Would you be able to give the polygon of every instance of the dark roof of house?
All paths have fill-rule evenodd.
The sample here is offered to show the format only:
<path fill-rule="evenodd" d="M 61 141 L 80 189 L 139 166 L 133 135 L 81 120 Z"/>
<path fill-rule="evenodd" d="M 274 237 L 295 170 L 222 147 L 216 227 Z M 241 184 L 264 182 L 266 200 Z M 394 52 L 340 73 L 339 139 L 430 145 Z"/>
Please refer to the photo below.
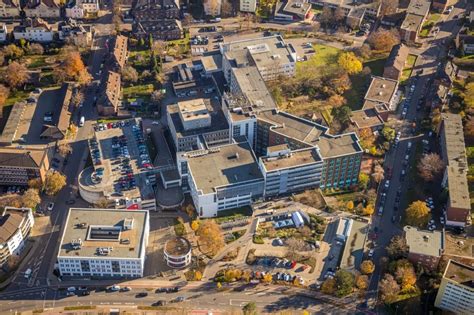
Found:
<path fill-rule="evenodd" d="M 20 209 L 6 209 L 0 217 L 0 244 L 4 244 L 16 233 L 28 212 L 24 211 Z"/>
<path fill-rule="evenodd" d="M 146 10 L 150 8 L 145 6 L 150 6 L 157 7 L 161 9 L 179 8 L 179 1 L 175 0 L 137 0 L 136 4 L 135 5 L 135 9 L 141 9 L 142 6 Z"/>
<path fill-rule="evenodd" d="M 64 83 L 61 88 L 60 92 L 61 98 L 60 96 L 59 100 L 61 103 L 61 111 L 59 117 L 59 119 L 57 125 L 58 129 L 62 132 L 65 133 L 68 128 L 69 128 L 71 116 L 70 106 L 72 95 L 72 88 L 70 84 L 68 83 Z"/>
<path fill-rule="evenodd" d="M 40 5 L 43 4 L 48 7 L 51 8 L 59 8 L 58 4 L 53 0 L 28 0 L 25 5 L 25 8 L 32 9 L 34 9 Z"/>
<path fill-rule="evenodd" d="M 463 37 L 462 40 L 464 43 L 465 44 L 474 44 L 474 36 L 472 35 L 467 35 Z"/>
<path fill-rule="evenodd" d="M 40 167 L 47 155 L 45 150 L 29 149 L 18 149 L 4 148 L 0 148 L 0 166 L 5 167 L 33 168 L 36 168 Z"/>
<path fill-rule="evenodd" d="M 128 38 L 122 35 L 117 35 L 113 40 L 113 41 L 110 48 L 111 50 L 111 54 L 114 58 L 117 63 L 120 67 L 120 68 L 124 67 L 125 64 L 127 60 L 128 46 Z"/>
<path fill-rule="evenodd" d="M 18 8 L 20 7 L 19 0 L 0 0 L 0 4 L 1 3 L 7 7 L 18 7 Z"/>
<path fill-rule="evenodd" d="M 103 85 L 102 89 L 103 93 L 102 94 L 99 102 L 100 102 L 102 106 L 117 106 L 120 98 L 121 82 L 121 78 L 120 74 L 112 71 L 108 71 L 102 81 L 102 85 Z"/>
<path fill-rule="evenodd" d="M 393 67 L 400 71 L 402 71 L 405 65 L 409 52 L 409 51 L 408 47 L 402 44 L 398 44 L 393 47 L 388 58 L 387 59 L 385 65 L 385 67 Z"/>

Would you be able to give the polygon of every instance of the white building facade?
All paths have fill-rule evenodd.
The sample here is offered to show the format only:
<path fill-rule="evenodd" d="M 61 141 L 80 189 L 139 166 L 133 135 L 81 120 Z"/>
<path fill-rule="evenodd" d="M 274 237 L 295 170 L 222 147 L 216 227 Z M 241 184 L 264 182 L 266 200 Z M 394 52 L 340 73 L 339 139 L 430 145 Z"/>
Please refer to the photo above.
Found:
<path fill-rule="evenodd" d="M 255 0 L 240 0 L 240 4 L 239 8 L 241 12 L 246 12 L 255 13 L 257 4 L 257 1 Z"/>
<path fill-rule="evenodd" d="M 0 267 L 5 264 L 10 256 L 20 255 L 24 247 L 26 241 L 34 224 L 34 219 L 32 211 L 30 208 L 20 208 L 6 207 L 1 217 L 3 225 L 0 229 L 0 237 L 1 241 L 0 246 Z"/>

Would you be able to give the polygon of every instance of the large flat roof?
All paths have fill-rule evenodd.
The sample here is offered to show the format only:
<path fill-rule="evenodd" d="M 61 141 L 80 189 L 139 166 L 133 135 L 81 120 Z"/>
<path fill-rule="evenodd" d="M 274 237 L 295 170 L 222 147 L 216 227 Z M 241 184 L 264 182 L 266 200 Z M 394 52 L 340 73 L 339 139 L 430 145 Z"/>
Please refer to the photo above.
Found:
<path fill-rule="evenodd" d="M 258 119 L 263 120 L 274 125 L 272 131 L 285 135 L 308 145 L 308 147 L 313 146 L 318 146 L 320 153 L 323 158 L 327 158 L 361 152 L 363 151 L 358 143 L 358 139 L 355 133 L 350 133 L 332 136 L 328 133 L 328 129 L 323 126 L 305 119 L 294 116 L 287 113 L 274 110 L 263 112 L 258 115 Z"/>
<path fill-rule="evenodd" d="M 420 230 L 414 227 L 409 226 L 405 226 L 404 229 L 406 242 L 409 247 L 409 252 L 411 253 L 424 255 L 436 257 L 440 257 L 444 249 L 445 245 L 443 232 L 439 231 L 432 231 Z"/>
<path fill-rule="evenodd" d="M 445 270 L 443 277 L 452 281 L 454 281 L 462 285 L 468 286 L 470 289 L 474 288 L 474 268 L 457 262 L 453 260 L 449 260 L 448 264 Z"/>
<path fill-rule="evenodd" d="M 267 171 L 272 171 L 282 169 L 291 168 L 297 166 L 298 167 L 315 163 L 322 162 L 322 160 L 315 148 L 293 151 L 288 155 L 279 156 L 275 157 L 265 157 L 261 158 L 264 166 Z"/>
<path fill-rule="evenodd" d="M 281 36 L 277 35 L 276 36 L 272 36 L 247 39 L 221 44 L 221 51 L 223 51 L 227 59 L 231 60 L 235 59 L 238 64 L 246 63 L 250 60 L 254 62 L 258 69 L 272 67 L 279 63 L 283 64 L 296 62 L 294 56 L 296 52 L 290 44 L 286 44 Z"/>
<path fill-rule="evenodd" d="M 384 124 L 384 122 L 375 109 L 361 109 L 363 110 L 353 111 L 351 117 L 351 121 L 355 123 L 356 124 L 358 128 L 371 128 L 376 126 L 380 126 Z"/>
<path fill-rule="evenodd" d="M 231 72 L 232 71 L 240 89 L 242 94 L 243 94 L 249 103 L 253 110 L 266 109 L 272 109 L 277 107 L 270 93 L 267 88 L 261 75 L 256 67 L 245 67 L 243 68 L 232 68 Z"/>
<path fill-rule="evenodd" d="M 447 159 L 447 169 L 449 193 L 449 198 L 452 208 L 471 209 L 470 201 L 467 177 L 468 166 L 464 138 L 462 120 L 458 114 L 442 113 L 443 125 L 442 131 L 446 140 L 446 147 L 443 148 L 444 158 Z"/>
<path fill-rule="evenodd" d="M 428 13 L 431 5 L 431 1 L 423 0 L 411 0 L 409 3 L 407 10 L 407 13 L 422 16 L 426 16 Z"/>
<path fill-rule="evenodd" d="M 140 258 L 142 255 L 141 250 L 144 249 L 145 241 L 145 230 L 149 217 L 148 211 L 144 210 L 128 210 L 80 208 L 70 208 L 67 217 L 64 230 L 62 236 L 58 256 L 65 257 L 72 257 L 76 258 L 80 257 L 103 258 Z M 101 229 L 106 230 L 111 227 L 114 227 L 118 234 L 116 239 L 107 239 L 99 237 L 94 237 L 94 231 Z M 100 255 L 97 248 L 112 248 L 107 255 Z M 77 249 L 73 249 L 72 243 L 77 242 L 80 238 L 82 245 Z M 131 230 L 123 227 L 127 222 L 133 222 Z"/>
<path fill-rule="evenodd" d="M 373 76 L 369 87 L 364 98 L 366 100 L 374 101 L 382 103 L 389 104 L 397 90 L 398 85 L 398 81 L 390 79 L 380 77 L 376 76 Z"/>
<path fill-rule="evenodd" d="M 1 134 L 0 139 L 0 143 L 10 145 L 12 144 L 16 136 L 17 131 L 22 117 L 25 110 L 26 102 L 16 102 L 13 106 L 7 121 Z"/>
<path fill-rule="evenodd" d="M 263 176 L 259 168 L 255 157 L 252 150 L 247 142 L 243 142 L 233 144 L 225 145 L 213 150 L 194 151 L 182 154 L 187 158 L 188 163 L 188 167 L 196 183 L 197 188 L 205 193 L 209 193 L 214 192 L 217 187 L 231 185 L 256 180 L 263 180 Z"/>
<path fill-rule="evenodd" d="M 423 21 L 424 17 L 420 15 L 412 14 L 408 13 L 410 14 L 407 14 L 401 26 L 401 30 L 402 29 L 413 31 L 417 31 L 420 28 Z"/>

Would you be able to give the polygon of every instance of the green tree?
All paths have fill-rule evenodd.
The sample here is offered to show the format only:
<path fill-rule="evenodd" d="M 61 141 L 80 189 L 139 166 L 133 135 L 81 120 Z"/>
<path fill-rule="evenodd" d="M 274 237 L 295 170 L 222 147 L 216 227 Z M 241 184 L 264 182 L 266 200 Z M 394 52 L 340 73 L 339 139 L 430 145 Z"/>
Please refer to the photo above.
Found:
<path fill-rule="evenodd" d="M 347 71 L 348 74 L 356 74 L 362 71 L 363 67 L 362 63 L 353 52 L 345 52 L 341 53 L 338 59 L 338 65 L 342 68 Z"/>
<path fill-rule="evenodd" d="M 256 303 L 252 301 L 252 302 L 247 303 L 242 309 L 243 313 L 246 315 L 253 315 L 257 314 L 257 307 Z"/>
<path fill-rule="evenodd" d="M 335 293 L 336 289 L 336 283 L 335 279 L 331 278 L 327 278 L 323 283 L 321 287 L 321 291 L 326 294 L 331 295 Z"/>
<path fill-rule="evenodd" d="M 349 122 L 351 114 L 351 110 L 350 107 L 346 106 L 344 106 L 337 108 L 333 108 L 334 117 L 342 124 L 345 124 Z"/>
<path fill-rule="evenodd" d="M 386 140 L 390 142 L 394 140 L 396 135 L 396 133 L 395 129 L 392 128 L 387 126 L 384 126 L 382 130 L 382 134 Z"/>
<path fill-rule="evenodd" d="M 422 228 L 426 227 L 428 223 L 430 216 L 430 210 L 424 201 L 415 201 L 409 205 L 405 212 L 406 216 L 406 224 Z"/>
<path fill-rule="evenodd" d="M 359 176 L 359 185 L 360 189 L 365 190 L 367 189 L 370 179 L 369 175 L 368 175 L 364 173 L 360 173 Z"/>
<path fill-rule="evenodd" d="M 335 276 L 336 286 L 336 296 L 341 297 L 347 296 L 348 295 L 352 293 L 355 284 L 355 280 L 354 275 L 350 272 L 346 270 L 340 269 L 342 270 L 337 271 Z"/>

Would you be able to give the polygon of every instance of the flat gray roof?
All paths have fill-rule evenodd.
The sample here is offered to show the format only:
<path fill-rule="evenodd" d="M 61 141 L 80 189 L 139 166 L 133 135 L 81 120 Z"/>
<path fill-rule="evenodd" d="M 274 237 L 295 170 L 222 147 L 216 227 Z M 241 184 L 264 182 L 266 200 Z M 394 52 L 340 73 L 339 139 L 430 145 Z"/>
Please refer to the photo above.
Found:
<path fill-rule="evenodd" d="M 431 5 L 431 1 L 423 0 L 411 0 L 407 9 L 407 13 L 422 16 L 426 16 L 428 13 Z"/>
<path fill-rule="evenodd" d="M 148 211 L 144 210 L 120 210 L 114 209 L 70 208 L 67 217 L 59 249 L 58 257 L 72 257 L 76 258 L 81 257 L 104 258 L 140 258 L 142 249 L 145 245 L 145 229 L 148 223 L 149 217 Z M 90 229 L 93 227 L 116 227 L 120 232 L 117 240 L 96 240 L 89 237 Z M 124 220 L 133 220 L 133 227 L 128 230 L 124 230 Z M 98 248 L 112 248 L 107 255 L 99 255 Z M 74 250 L 71 244 L 79 239 L 83 242 L 79 249 Z"/>
<path fill-rule="evenodd" d="M 467 286 L 472 289 L 474 288 L 474 268 L 457 262 L 453 260 L 449 260 L 448 264 L 444 273 L 443 277 L 450 280 L 458 283 L 462 285 Z"/>
<path fill-rule="evenodd" d="M 445 245 L 444 242 L 444 234 L 440 231 L 430 231 L 420 230 L 414 227 L 409 226 L 405 226 L 404 229 L 406 242 L 409 247 L 409 252 L 411 253 L 437 257 L 441 256 L 443 250 Z"/>
<path fill-rule="evenodd" d="M 243 68 L 232 68 L 231 72 L 232 71 L 237 82 L 240 88 L 242 93 L 247 99 L 250 104 L 249 105 L 256 110 L 263 108 L 270 109 L 276 108 L 276 105 L 270 93 L 267 88 L 261 75 L 256 67 L 245 67 Z"/>
<path fill-rule="evenodd" d="M 389 104 L 397 90 L 398 85 L 398 81 L 381 77 L 376 76 L 372 76 L 372 80 L 364 98 L 366 100 L 374 101 L 386 104 Z"/>
<path fill-rule="evenodd" d="M 269 171 L 274 171 L 274 170 L 291 168 L 296 166 L 300 167 L 306 165 L 313 164 L 318 162 L 322 162 L 322 160 L 318 153 L 316 149 L 310 148 L 311 149 L 306 149 L 294 151 L 293 150 L 289 156 L 266 157 L 262 157 L 261 159 L 266 170 Z"/>
<path fill-rule="evenodd" d="M 410 14 L 407 14 L 401 26 L 401 30 L 402 29 L 413 31 L 417 31 L 420 28 L 423 21 L 424 17 L 419 15 L 408 13 Z"/>
<path fill-rule="evenodd" d="M 5 144 L 12 144 L 14 140 L 23 114 L 25 110 L 26 102 L 16 102 L 13 106 L 7 121 L 6 125 L 5 125 L 0 137 L 0 143 Z"/>
<path fill-rule="evenodd" d="M 204 194 L 214 192 L 216 187 L 231 185 L 256 180 L 263 180 L 263 176 L 259 168 L 255 157 L 247 141 L 233 144 L 225 145 L 211 151 L 203 150 L 198 153 L 194 151 L 182 154 L 187 157 L 188 167 L 196 183 L 197 188 L 203 191 Z"/>

